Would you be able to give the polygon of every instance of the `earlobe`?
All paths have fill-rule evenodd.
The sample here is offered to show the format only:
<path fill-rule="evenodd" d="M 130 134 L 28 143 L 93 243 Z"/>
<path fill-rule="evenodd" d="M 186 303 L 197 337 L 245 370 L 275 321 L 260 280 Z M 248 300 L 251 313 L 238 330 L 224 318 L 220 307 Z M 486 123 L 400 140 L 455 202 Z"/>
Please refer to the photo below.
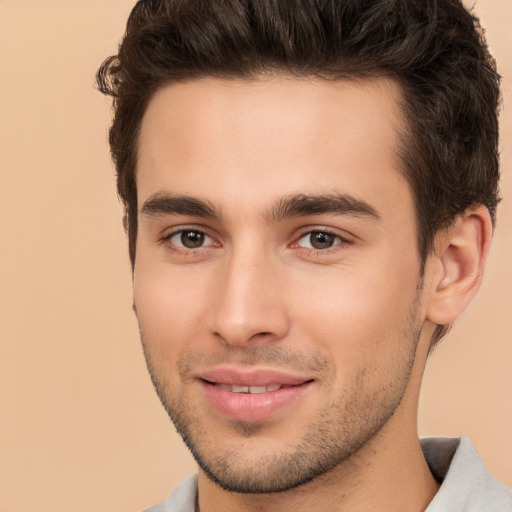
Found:
<path fill-rule="evenodd" d="M 434 258 L 435 270 L 432 283 L 432 291 L 427 309 L 427 319 L 437 325 L 444 325 L 453 322 L 467 307 L 475 296 L 480 286 L 492 235 L 492 224 L 489 212 L 486 207 L 480 206 L 475 209 L 470 209 L 458 218 L 451 227 L 441 233 L 436 241 Z"/>

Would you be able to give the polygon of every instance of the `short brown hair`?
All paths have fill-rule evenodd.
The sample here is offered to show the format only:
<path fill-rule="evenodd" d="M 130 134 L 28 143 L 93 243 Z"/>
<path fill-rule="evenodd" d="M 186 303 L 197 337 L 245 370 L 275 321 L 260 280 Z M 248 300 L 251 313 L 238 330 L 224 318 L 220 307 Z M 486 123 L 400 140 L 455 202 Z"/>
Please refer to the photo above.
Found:
<path fill-rule="evenodd" d="M 140 0 L 132 10 L 118 54 L 105 60 L 96 75 L 100 91 L 114 97 L 114 119 L 108 136 L 117 172 L 118 193 L 126 209 L 131 260 L 134 264 L 137 232 L 137 193 L 136 184 L 137 142 L 142 118 L 150 100 L 159 88 L 169 83 L 210 76 L 216 77 L 253 79 L 264 73 L 273 72 L 335 80 L 383 76 L 391 77 L 399 83 L 403 92 L 403 110 L 409 132 L 399 148 L 415 203 L 418 231 L 418 246 L 422 263 L 431 250 L 435 234 L 472 206 L 484 204 L 494 220 L 498 196 L 499 165 L 498 158 L 498 133 L 499 77 L 477 18 L 456 0 Z"/>

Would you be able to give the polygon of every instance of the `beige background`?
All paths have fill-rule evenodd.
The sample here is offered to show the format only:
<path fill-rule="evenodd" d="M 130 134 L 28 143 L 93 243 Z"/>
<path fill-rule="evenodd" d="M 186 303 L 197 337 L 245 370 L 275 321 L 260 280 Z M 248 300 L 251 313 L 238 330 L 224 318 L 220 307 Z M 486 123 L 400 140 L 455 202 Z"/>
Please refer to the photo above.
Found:
<path fill-rule="evenodd" d="M 114 52 L 133 1 L 123 0 L 0 0 L 0 161 L 1 165 L 0 362 L 0 512 L 134 512 L 164 497 L 175 484 L 194 470 L 194 465 L 173 430 L 151 387 L 140 348 L 136 323 L 131 312 L 130 269 L 106 142 L 106 128 L 110 118 L 109 101 L 94 90 L 94 73 L 104 57 Z M 470 435 L 490 469 L 512 486 L 512 347 L 511 306 L 512 270 L 512 110 L 507 108 L 512 97 L 512 2 L 508 0 L 477 0 L 476 8 L 488 30 L 488 37 L 504 74 L 505 111 L 502 117 L 503 203 L 486 279 L 479 297 L 433 356 L 428 367 L 420 409 L 421 435 Z"/>

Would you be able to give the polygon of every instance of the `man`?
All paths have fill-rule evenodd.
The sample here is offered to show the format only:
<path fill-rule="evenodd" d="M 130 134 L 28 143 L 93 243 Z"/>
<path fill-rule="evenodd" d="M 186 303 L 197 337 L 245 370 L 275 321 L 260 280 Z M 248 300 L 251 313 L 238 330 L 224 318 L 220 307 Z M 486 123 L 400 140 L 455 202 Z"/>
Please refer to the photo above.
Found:
<path fill-rule="evenodd" d="M 418 440 L 416 418 L 421 379 L 428 353 L 472 300 L 480 286 L 498 201 L 497 115 L 500 81 L 477 22 L 458 0 L 376 0 L 365 2 L 350 0 L 212 0 L 145 0 L 135 5 L 117 56 L 107 59 L 98 73 L 99 89 L 114 96 L 114 118 L 110 136 L 133 266 L 134 303 L 148 368 L 160 399 L 199 465 L 198 475 L 187 480 L 151 511 L 398 511 L 512 511 L 512 494 L 485 470 L 469 440 Z"/>

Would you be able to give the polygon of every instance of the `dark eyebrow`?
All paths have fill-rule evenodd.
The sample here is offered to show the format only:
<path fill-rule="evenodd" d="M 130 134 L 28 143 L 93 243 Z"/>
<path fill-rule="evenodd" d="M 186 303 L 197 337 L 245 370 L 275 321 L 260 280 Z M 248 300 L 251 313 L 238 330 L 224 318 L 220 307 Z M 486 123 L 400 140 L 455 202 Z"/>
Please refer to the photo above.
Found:
<path fill-rule="evenodd" d="M 288 217 L 295 217 L 312 215 L 333 214 L 339 214 L 356 216 L 371 217 L 379 220 L 380 217 L 376 209 L 365 201 L 355 198 L 348 194 L 339 194 L 318 195 L 294 195 L 285 197 L 279 200 L 267 213 L 268 220 L 272 222 L 276 222 Z"/>
<path fill-rule="evenodd" d="M 159 192 L 149 197 L 144 203 L 141 209 L 141 213 L 149 216 L 170 215 L 186 215 L 214 219 L 220 219 L 221 215 L 211 203 L 200 199 L 183 195 L 175 195 Z"/>
<path fill-rule="evenodd" d="M 284 197 L 277 201 L 271 209 L 267 211 L 265 216 L 269 222 L 277 222 L 286 218 L 312 215 L 333 214 L 372 217 L 376 219 L 380 218 L 379 214 L 369 203 L 346 194 L 306 195 L 299 194 Z M 221 214 L 210 202 L 185 195 L 174 195 L 163 192 L 159 192 L 149 197 L 142 206 L 141 213 L 149 216 L 170 215 L 186 215 L 214 219 L 221 219 Z"/>

